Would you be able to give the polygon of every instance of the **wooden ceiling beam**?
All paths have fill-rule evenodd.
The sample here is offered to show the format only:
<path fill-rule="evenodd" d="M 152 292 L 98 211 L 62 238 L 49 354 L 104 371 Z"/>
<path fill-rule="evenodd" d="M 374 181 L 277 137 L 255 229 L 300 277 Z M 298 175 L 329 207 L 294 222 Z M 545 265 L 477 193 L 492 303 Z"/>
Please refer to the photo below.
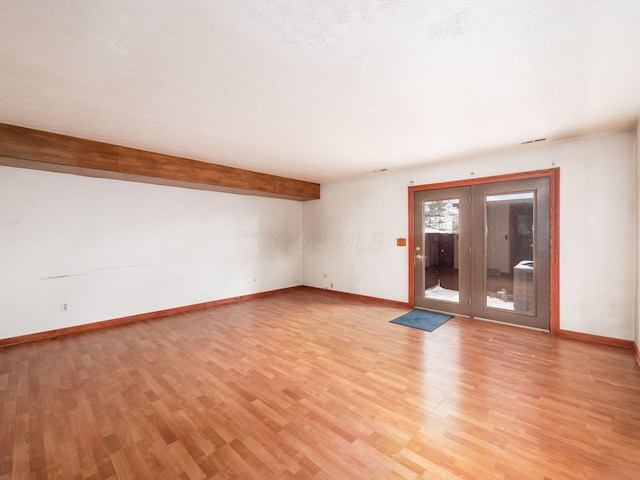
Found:
<path fill-rule="evenodd" d="M 216 191 L 298 200 L 320 199 L 320 188 L 319 184 L 178 157 L 37 130 L 0 123 L 0 165 L 51 171 L 81 175 Z"/>

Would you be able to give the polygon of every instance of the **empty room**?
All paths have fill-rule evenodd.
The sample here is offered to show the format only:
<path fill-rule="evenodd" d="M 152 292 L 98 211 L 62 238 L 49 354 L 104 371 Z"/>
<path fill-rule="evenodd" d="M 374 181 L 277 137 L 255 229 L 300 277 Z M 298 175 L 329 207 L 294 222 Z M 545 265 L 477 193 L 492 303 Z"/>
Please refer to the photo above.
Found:
<path fill-rule="evenodd" d="M 35 479 L 575 479 L 635 480 L 640 477 L 640 5 L 637 0 L 482 1 L 370 0 L 170 1 L 0 0 L 0 480 Z"/>

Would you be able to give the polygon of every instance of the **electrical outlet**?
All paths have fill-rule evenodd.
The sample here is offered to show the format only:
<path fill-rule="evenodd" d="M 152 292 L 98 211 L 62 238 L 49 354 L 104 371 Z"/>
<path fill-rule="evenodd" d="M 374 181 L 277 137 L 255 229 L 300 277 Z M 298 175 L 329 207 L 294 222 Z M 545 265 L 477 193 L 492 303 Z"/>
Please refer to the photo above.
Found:
<path fill-rule="evenodd" d="M 330 288 L 333 289 L 334 285 L 333 283 L 330 283 Z"/>
<path fill-rule="evenodd" d="M 64 312 L 68 311 L 69 310 L 69 306 L 68 303 L 62 303 L 61 306 L 61 311 Z"/>

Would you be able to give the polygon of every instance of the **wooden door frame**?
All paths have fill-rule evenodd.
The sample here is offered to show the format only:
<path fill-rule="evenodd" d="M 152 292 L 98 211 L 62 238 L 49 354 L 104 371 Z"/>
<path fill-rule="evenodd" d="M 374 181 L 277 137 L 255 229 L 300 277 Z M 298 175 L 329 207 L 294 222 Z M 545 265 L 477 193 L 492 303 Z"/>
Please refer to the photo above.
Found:
<path fill-rule="evenodd" d="M 560 333 L 559 318 L 559 177 L 560 173 L 559 168 L 515 173 L 488 177 L 476 178 L 431 184 L 412 186 L 408 187 L 408 206 L 409 228 L 408 240 L 409 306 L 415 306 L 414 282 L 414 219 L 413 215 L 414 205 L 414 193 L 422 191 L 469 186 L 491 183 L 545 177 L 549 178 L 549 245 L 550 305 L 550 333 L 555 334 Z"/>

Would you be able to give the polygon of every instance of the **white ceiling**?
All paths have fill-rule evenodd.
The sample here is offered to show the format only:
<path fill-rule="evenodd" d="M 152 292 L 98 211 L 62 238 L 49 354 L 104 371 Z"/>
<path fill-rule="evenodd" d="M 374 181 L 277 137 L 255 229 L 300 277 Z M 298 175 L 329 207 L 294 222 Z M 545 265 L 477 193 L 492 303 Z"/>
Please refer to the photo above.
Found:
<path fill-rule="evenodd" d="M 514 146 L 532 138 L 564 138 L 634 126 L 640 112 L 640 0 L 191 0 L 0 0 L 0 122 L 23 126 L 321 183 L 386 168 L 393 169 Z"/>

